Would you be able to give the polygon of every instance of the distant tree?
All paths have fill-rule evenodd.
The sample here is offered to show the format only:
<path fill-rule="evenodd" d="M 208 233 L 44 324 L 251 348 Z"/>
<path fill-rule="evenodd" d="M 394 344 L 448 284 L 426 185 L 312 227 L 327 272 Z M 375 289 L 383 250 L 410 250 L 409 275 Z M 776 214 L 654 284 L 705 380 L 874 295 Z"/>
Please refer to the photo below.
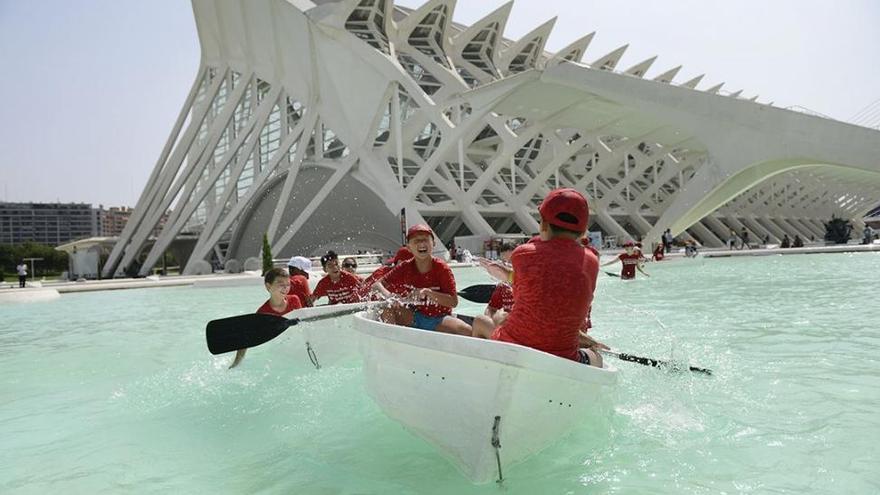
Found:
<path fill-rule="evenodd" d="M 273 259 L 267 233 L 264 233 L 263 237 L 262 252 L 262 270 L 264 274 L 273 268 Z"/>
<path fill-rule="evenodd" d="M 853 227 L 851 223 L 845 219 L 832 216 L 832 219 L 828 222 L 824 224 L 826 229 L 824 239 L 838 244 L 845 244 L 850 240 Z"/>
<path fill-rule="evenodd" d="M 11 273 L 15 273 L 15 267 L 25 258 L 43 258 L 39 261 L 34 264 L 37 273 L 31 274 L 32 276 L 51 274 L 57 274 L 68 269 L 68 253 L 56 250 L 54 247 L 33 242 L 27 242 L 18 245 L 4 244 L 0 244 L 0 271 Z"/>
<path fill-rule="evenodd" d="M 15 246 L 8 244 L 0 244 L 0 271 L 12 272 L 16 264 L 16 253 Z"/>

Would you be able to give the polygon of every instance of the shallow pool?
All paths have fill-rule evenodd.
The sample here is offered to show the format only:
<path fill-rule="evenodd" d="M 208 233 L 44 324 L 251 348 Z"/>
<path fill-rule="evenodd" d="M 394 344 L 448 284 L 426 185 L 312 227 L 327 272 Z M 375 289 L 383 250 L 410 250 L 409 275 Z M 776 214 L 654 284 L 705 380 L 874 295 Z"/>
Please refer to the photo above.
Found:
<path fill-rule="evenodd" d="M 283 337 L 250 351 L 241 367 L 227 372 L 231 356 L 211 357 L 204 345 L 204 324 L 210 319 L 252 311 L 266 299 L 262 287 L 215 289 L 169 288 L 70 294 L 50 303 L 0 306 L 0 493 L 111 492 L 369 494 L 518 493 L 880 493 L 880 304 L 877 299 L 880 253 L 676 260 L 647 266 L 650 278 L 627 282 L 601 274 L 593 314 L 594 336 L 624 352 L 666 359 L 670 357 L 715 370 L 715 377 L 666 372 L 629 363 L 614 362 L 621 372 L 611 430 L 597 431 L 586 424 L 549 449 L 506 472 L 504 485 L 473 486 L 428 445 L 385 417 L 365 394 L 357 361 L 314 371 L 304 353 L 287 346 Z M 457 270 L 459 288 L 489 280 L 478 269 Z M 314 325 L 351 325 L 350 318 L 321 322 Z M 480 312 L 474 303 L 461 304 L 459 312 Z"/>

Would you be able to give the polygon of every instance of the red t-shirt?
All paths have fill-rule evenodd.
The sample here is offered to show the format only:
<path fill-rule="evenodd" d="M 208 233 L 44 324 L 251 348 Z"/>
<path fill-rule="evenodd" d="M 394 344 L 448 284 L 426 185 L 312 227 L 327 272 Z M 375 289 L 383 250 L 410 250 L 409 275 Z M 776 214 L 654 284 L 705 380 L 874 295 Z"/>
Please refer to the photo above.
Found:
<path fill-rule="evenodd" d="M 509 312 L 513 306 L 514 300 L 512 287 L 508 284 L 504 283 L 500 283 L 495 288 L 488 303 L 488 306 L 496 310 L 502 309 L 507 312 Z"/>
<path fill-rule="evenodd" d="M 634 279 L 636 268 L 640 261 L 641 255 L 639 252 L 635 251 L 630 255 L 625 252 L 619 255 L 618 258 L 622 264 L 621 279 Z"/>
<path fill-rule="evenodd" d="M 308 303 L 311 292 L 308 281 L 308 278 L 302 275 L 292 275 L 290 278 L 291 287 L 289 291 L 289 295 L 297 295 L 300 299 L 300 300 L 304 305 L 308 305 Z"/>
<path fill-rule="evenodd" d="M 416 265 L 415 259 L 411 259 L 401 263 L 395 267 L 381 281 L 388 291 L 404 296 L 409 294 L 413 289 L 427 288 L 450 295 L 456 295 L 456 284 L 451 270 L 442 259 L 433 256 L 431 269 L 425 273 L 420 273 Z M 438 305 L 429 301 L 428 304 L 416 306 L 417 310 L 426 316 L 436 317 L 449 315 L 453 312 L 449 307 Z"/>
<path fill-rule="evenodd" d="M 663 260 L 664 256 L 664 249 L 662 244 L 656 247 L 653 252 L 653 257 L 654 261 L 659 261 Z"/>
<path fill-rule="evenodd" d="M 269 300 L 268 300 L 255 312 L 265 314 L 272 314 L 282 316 L 296 309 L 299 309 L 303 307 L 298 295 L 289 294 L 285 297 L 287 304 L 283 312 L 278 312 L 273 309 Z"/>
<path fill-rule="evenodd" d="M 340 279 L 334 283 L 328 274 L 319 281 L 312 295 L 314 300 L 327 295 L 330 304 L 351 303 L 360 301 L 360 291 L 362 282 L 360 278 L 347 272 L 339 271 Z"/>
<path fill-rule="evenodd" d="M 363 285 L 366 290 L 368 290 L 377 282 L 381 280 L 385 275 L 391 271 L 395 267 L 392 265 L 388 265 L 386 266 L 382 266 L 377 269 L 370 275 L 364 280 Z"/>
<path fill-rule="evenodd" d="M 506 321 L 493 332 L 492 339 L 524 345 L 568 359 L 578 360 L 578 336 L 592 302 L 599 267 L 597 257 L 572 239 L 557 238 L 547 241 L 537 240 L 517 247 L 511 258 L 515 275 L 513 289 L 515 303 Z"/>
<path fill-rule="evenodd" d="M 386 265 L 378 268 L 364 280 L 361 283 L 360 289 L 358 293 L 361 299 L 366 299 L 369 297 L 375 300 L 381 300 L 378 294 L 371 294 L 371 289 L 374 284 L 382 280 L 386 274 L 394 268 L 394 265 Z"/>

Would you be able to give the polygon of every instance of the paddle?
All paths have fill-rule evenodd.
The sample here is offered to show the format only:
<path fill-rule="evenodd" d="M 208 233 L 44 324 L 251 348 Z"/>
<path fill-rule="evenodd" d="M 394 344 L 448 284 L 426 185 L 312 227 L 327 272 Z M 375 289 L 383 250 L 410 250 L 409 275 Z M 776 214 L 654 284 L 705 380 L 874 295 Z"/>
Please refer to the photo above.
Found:
<path fill-rule="evenodd" d="M 684 365 L 678 363 L 639 356 L 607 350 L 601 350 L 602 353 L 616 357 L 621 360 L 658 368 L 667 368 L 674 371 L 682 371 Z M 714 373 L 710 369 L 693 366 L 686 366 L 689 371 L 701 373 L 708 375 L 712 375 Z"/>
<path fill-rule="evenodd" d="M 619 277 L 620 275 L 616 273 L 605 271 L 604 273 L 609 276 L 614 277 Z"/>
<path fill-rule="evenodd" d="M 492 295 L 496 288 L 496 284 L 477 284 L 458 291 L 458 296 L 473 302 L 480 303 L 488 303 Z"/>
<path fill-rule="evenodd" d="M 614 356 L 621 360 L 658 368 L 662 367 L 674 370 L 681 370 L 681 366 L 677 363 L 645 357 L 637 356 L 629 354 L 602 350 L 603 353 Z M 488 303 L 496 287 L 496 284 L 478 284 L 466 288 L 458 292 L 459 296 L 476 303 Z M 694 366 L 687 366 L 690 371 L 701 373 L 708 375 L 712 375 L 712 371 L 708 369 Z M 610 272 L 603 272 L 610 276 L 619 277 L 618 274 Z M 466 315 L 455 315 L 460 319 L 465 321 Z"/>
<path fill-rule="evenodd" d="M 682 370 L 682 365 L 673 362 L 644 357 L 607 350 L 602 350 L 603 353 L 616 357 L 621 360 L 658 368 L 667 368 L 673 370 Z M 480 285 L 475 285 L 459 291 L 459 295 L 474 302 L 483 303 L 488 302 L 495 285 L 491 284 L 482 284 Z M 687 366 L 690 371 L 701 373 L 708 375 L 712 375 L 712 370 L 693 366 Z M 455 316 L 467 323 L 472 324 L 473 318 L 466 315 L 456 314 Z"/>
<path fill-rule="evenodd" d="M 363 306 L 323 315 L 302 319 L 256 313 L 224 318 L 210 321 L 206 327 L 206 338 L 209 352 L 216 355 L 260 345 L 273 339 L 285 331 L 288 327 L 302 323 L 313 322 L 353 313 L 363 310 Z"/>

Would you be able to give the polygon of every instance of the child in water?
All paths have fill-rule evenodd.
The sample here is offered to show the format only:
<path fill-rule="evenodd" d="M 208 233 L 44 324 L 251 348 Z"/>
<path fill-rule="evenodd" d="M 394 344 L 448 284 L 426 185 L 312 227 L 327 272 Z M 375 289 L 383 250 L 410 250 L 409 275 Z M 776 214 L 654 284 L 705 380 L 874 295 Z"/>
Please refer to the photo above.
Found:
<path fill-rule="evenodd" d="M 645 276 L 650 276 L 641 268 L 641 261 L 642 257 L 641 253 L 636 250 L 636 244 L 629 239 L 624 245 L 625 252 L 619 255 L 613 259 L 601 265 L 603 267 L 620 261 L 622 265 L 620 277 L 623 280 L 635 279 L 636 269 Z"/>

